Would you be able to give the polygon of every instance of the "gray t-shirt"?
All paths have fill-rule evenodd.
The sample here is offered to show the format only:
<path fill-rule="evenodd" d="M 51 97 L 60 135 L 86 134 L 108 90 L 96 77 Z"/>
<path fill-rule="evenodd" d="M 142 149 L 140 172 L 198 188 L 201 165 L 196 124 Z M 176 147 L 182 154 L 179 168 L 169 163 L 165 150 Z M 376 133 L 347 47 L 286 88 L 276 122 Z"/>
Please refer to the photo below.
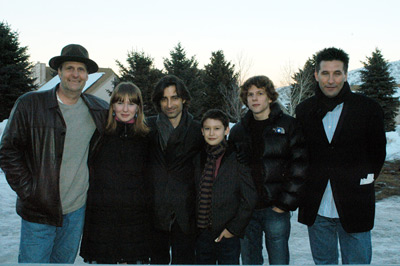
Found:
<path fill-rule="evenodd" d="M 66 105 L 59 102 L 59 105 L 67 127 L 65 139 L 62 161 L 60 172 L 60 193 L 63 215 L 79 209 L 86 203 L 87 192 L 89 184 L 89 172 L 87 164 L 90 140 L 96 127 L 88 108 L 80 97 L 78 101 L 75 105 Z"/>

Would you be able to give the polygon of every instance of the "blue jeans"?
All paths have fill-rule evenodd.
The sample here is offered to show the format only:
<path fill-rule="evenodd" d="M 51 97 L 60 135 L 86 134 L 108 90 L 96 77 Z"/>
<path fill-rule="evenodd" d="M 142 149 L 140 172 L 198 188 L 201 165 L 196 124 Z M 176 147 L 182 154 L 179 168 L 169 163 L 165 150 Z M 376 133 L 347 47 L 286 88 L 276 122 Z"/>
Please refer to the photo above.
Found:
<path fill-rule="evenodd" d="M 267 209 L 255 210 L 249 223 L 246 229 L 244 239 L 241 240 L 241 250 L 242 264 L 247 265 L 262 265 L 264 262 L 262 252 L 262 243 L 263 231 L 265 235 L 265 243 L 268 255 L 269 264 L 276 264 L 285 265 L 289 264 L 289 249 L 288 242 L 290 234 L 290 212 L 278 213 L 272 210 L 272 208 L 265 208 Z"/>
<path fill-rule="evenodd" d="M 338 264 L 338 239 L 340 244 L 340 249 L 342 260 L 342 264 L 370 264 L 372 257 L 372 248 L 370 231 L 359 233 L 348 233 L 344 231 L 339 219 L 335 218 L 329 218 L 318 215 L 313 225 L 308 227 L 309 238 L 313 259 L 316 264 Z"/>
<path fill-rule="evenodd" d="M 84 206 L 74 212 L 63 215 L 63 223 L 62 227 L 58 227 L 44 224 L 33 223 L 22 219 L 20 244 L 18 260 L 19 263 L 58 263 L 73 264 L 77 255 L 78 250 L 83 228 L 85 212 L 85 206 Z"/>
<path fill-rule="evenodd" d="M 196 241 L 196 264 L 207 265 L 211 265 L 215 264 L 222 265 L 239 265 L 240 249 L 240 242 L 238 237 L 224 238 L 218 243 L 215 242 L 215 238 L 209 230 L 206 229 L 201 231 Z"/>

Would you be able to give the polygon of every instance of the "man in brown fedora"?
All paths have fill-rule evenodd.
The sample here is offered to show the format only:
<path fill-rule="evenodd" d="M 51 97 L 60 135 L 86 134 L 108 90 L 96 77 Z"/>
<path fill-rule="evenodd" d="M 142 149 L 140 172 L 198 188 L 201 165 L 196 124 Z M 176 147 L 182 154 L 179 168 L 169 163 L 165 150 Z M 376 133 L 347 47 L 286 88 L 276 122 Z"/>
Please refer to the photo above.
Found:
<path fill-rule="evenodd" d="M 94 96 L 82 93 L 89 74 L 98 71 L 98 65 L 89 58 L 87 50 L 80 45 L 70 44 L 63 48 L 60 56 L 53 57 L 49 62 L 50 67 L 57 71 L 61 81 L 51 90 L 26 93 L 17 100 L 12 110 L 0 144 L 0 164 L 12 189 L 17 193 L 17 213 L 22 217 L 20 246 L 18 261 L 22 263 L 74 263 L 77 254 L 83 226 L 86 198 L 86 194 L 88 187 L 88 171 L 87 162 L 89 151 L 93 149 L 97 142 L 96 138 L 91 139 L 95 130 L 102 132 L 108 106 L 106 102 Z"/>

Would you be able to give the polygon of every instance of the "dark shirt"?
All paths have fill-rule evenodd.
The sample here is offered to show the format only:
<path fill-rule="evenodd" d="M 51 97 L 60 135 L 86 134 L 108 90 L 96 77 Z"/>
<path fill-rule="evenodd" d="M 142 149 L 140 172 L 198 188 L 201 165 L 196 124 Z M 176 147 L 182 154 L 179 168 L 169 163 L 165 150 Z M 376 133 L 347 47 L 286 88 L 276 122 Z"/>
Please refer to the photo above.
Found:
<path fill-rule="evenodd" d="M 269 119 L 263 120 L 255 120 L 254 117 L 251 117 L 249 127 L 250 127 L 250 131 L 252 147 L 250 166 L 251 168 L 251 172 L 257 191 L 258 199 L 256 209 L 262 209 L 268 207 L 264 200 L 266 198 L 265 191 L 263 188 L 264 181 L 263 168 L 263 162 L 262 160 L 264 148 L 263 133 L 264 130 L 269 123 Z"/>

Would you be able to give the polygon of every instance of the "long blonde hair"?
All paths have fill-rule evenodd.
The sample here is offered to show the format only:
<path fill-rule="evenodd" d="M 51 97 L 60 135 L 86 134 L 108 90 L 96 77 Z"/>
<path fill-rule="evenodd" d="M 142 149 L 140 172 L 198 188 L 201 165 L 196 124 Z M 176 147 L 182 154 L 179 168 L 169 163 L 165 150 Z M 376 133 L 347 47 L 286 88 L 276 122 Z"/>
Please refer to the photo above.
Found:
<path fill-rule="evenodd" d="M 135 122 L 132 128 L 133 132 L 138 135 L 145 136 L 149 131 L 149 129 L 145 123 L 145 116 L 143 110 L 143 104 L 142 95 L 140 90 L 134 83 L 130 82 L 120 82 L 114 89 L 111 95 L 110 104 L 106 126 L 106 133 L 112 134 L 116 132 L 117 123 L 114 117 L 113 104 L 119 101 L 124 101 L 127 97 L 130 103 L 134 103 L 138 105 L 137 111 L 135 117 L 136 117 Z"/>

